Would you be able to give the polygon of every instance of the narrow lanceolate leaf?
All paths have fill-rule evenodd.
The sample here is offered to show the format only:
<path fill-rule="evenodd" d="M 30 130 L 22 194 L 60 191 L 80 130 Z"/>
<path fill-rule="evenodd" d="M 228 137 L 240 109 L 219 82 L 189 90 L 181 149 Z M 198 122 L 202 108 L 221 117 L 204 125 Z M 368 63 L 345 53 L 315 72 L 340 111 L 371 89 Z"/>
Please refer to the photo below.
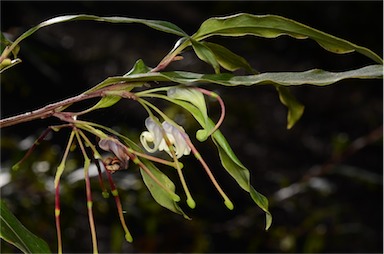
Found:
<path fill-rule="evenodd" d="M 41 28 L 51 25 L 64 22 L 85 20 L 94 21 L 116 23 L 139 23 L 160 31 L 173 34 L 180 36 L 188 36 L 183 30 L 171 22 L 158 20 L 150 20 L 133 18 L 121 17 L 102 17 L 91 15 L 79 14 L 81 15 L 69 15 L 59 16 L 45 21 L 30 29 L 17 38 L 11 46 L 11 51 L 15 47 L 24 39 L 28 37 Z"/>
<path fill-rule="evenodd" d="M 217 147 L 222 165 L 227 171 L 237 182 L 245 191 L 249 192 L 251 197 L 256 204 L 266 213 L 266 224 L 265 229 L 268 230 L 271 225 L 272 221 L 272 216 L 268 209 L 269 209 L 269 203 L 267 198 L 263 195 L 255 190 L 253 186 L 250 183 L 250 179 L 249 170 L 242 165 L 235 155 L 227 142 L 221 132 L 217 131 L 214 134 L 214 142 Z"/>
<path fill-rule="evenodd" d="M 383 65 L 371 65 L 357 69 L 340 72 L 330 72 L 319 69 L 314 69 L 302 72 L 277 72 L 263 73 L 254 75 L 236 76 L 228 73 L 214 74 L 204 74 L 180 71 L 166 72 L 153 72 L 123 76 L 111 77 L 98 84 L 97 87 L 99 89 L 106 86 L 123 81 L 128 82 L 169 81 L 183 84 L 200 83 L 211 83 L 229 86 L 238 86 L 242 85 L 247 86 L 273 84 L 271 85 L 294 86 L 308 84 L 308 85 L 323 86 L 329 85 L 345 79 L 383 79 Z"/>
<path fill-rule="evenodd" d="M 280 101 L 288 108 L 287 121 L 287 129 L 291 129 L 298 120 L 300 119 L 303 114 L 304 110 L 304 106 L 299 102 L 296 99 L 291 93 L 288 87 L 278 86 L 276 88 L 279 94 Z"/>
<path fill-rule="evenodd" d="M 19 249 L 25 253 L 51 253 L 47 243 L 43 240 L 35 235 L 22 225 L 20 221 L 16 218 L 8 208 L 3 200 L 0 200 L 0 238 L 15 246 Z"/>
<path fill-rule="evenodd" d="M 249 72 L 250 73 L 255 73 L 255 72 L 246 59 L 238 55 L 221 45 L 215 43 L 207 42 L 202 42 L 202 44 L 210 49 L 214 54 L 219 64 L 225 69 L 231 71 L 235 71 L 241 68 Z"/>
<path fill-rule="evenodd" d="M 220 65 L 216 58 L 215 54 L 214 54 L 210 48 L 199 42 L 191 39 L 192 47 L 198 57 L 203 61 L 211 65 L 214 69 L 215 73 L 220 73 Z"/>
<path fill-rule="evenodd" d="M 272 221 L 272 217 L 268 209 L 268 199 L 260 193 L 253 188 L 250 183 L 250 175 L 249 171 L 240 161 L 235 154 L 231 148 L 229 144 L 223 135 L 218 129 L 212 135 L 214 143 L 217 147 L 222 164 L 229 174 L 234 178 L 241 188 L 250 193 L 250 195 L 253 200 L 266 214 L 266 231 L 271 225 Z M 188 102 L 180 100 L 170 99 L 170 101 L 182 107 L 191 113 L 194 117 L 204 129 L 211 129 L 215 126 L 212 120 L 208 118 L 208 122 L 205 118 L 204 115 L 199 108 Z"/>
<path fill-rule="evenodd" d="M 343 39 L 334 36 L 310 27 L 290 19 L 274 15 L 255 15 L 243 13 L 228 16 L 211 18 L 203 22 L 198 31 L 190 37 L 195 40 L 200 41 L 209 37 L 217 35 L 222 36 L 236 36 L 252 35 L 267 38 L 275 38 L 282 35 L 287 35 L 299 39 L 304 39 L 309 38 L 316 41 L 320 45 L 328 51 L 341 54 L 356 51 L 370 58 L 376 62 L 382 64 L 383 62 L 382 58 L 367 48 L 359 46 Z"/>
<path fill-rule="evenodd" d="M 177 204 L 174 200 L 170 198 L 169 194 L 154 181 L 143 169 L 139 169 L 143 178 L 143 180 L 151 194 L 157 203 L 166 208 L 176 213 L 181 214 L 184 218 L 189 219 L 189 218 Z M 175 190 L 175 186 L 173 182 L 164 174 L 151 163 L 150 164 L 146 163 L 148 168 L 155 177 L 163 184 L 169 189 L 173 191 Z"/>

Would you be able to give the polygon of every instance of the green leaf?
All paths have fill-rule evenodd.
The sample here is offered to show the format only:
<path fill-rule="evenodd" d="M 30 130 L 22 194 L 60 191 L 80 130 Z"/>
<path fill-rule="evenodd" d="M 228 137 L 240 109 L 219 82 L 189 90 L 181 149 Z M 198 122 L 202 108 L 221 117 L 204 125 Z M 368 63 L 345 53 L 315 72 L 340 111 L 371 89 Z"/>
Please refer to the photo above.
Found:
<path fill-rule="evenodd" d="M 216 58 L 216 59 L 220 65 L 221 66 L 227 70 L 231 71 L 235 71 L 241 68 L 251 73 L 256 73 L 247 61 L 247 60 L 240 56 L 234 53 L 228 49 L 221 45 L 209 42 L 202 42 L 202 44 L 211 50 L 214 54 Z"/>
<path fill-rule="evenodd" d="M 97 109 L 99 109 L 109 107 L 117 103 L 121 98 L 120 96 L 110 95 L 106 96 L 105 96 L 100 99 L 99 102 L 89 109 L 88 108 L 87 112 Z"/>
<path fill-rule="evenodd" d="M 170 196 L 167 192 L 156 183 L 144 170 L 140 168 L 140 170 L 143 180 L 151 194 L 157 203 L 166 208 L 176 213 L 183 215 L 183 218 L 190 219 Z M 175 190 L 175 186 L 173 182 L 164 174 L 151 163 L 145 163 L 148 168 L 155 177 L 163 184 L 168 188 L 173 191 Z"/>
<path fill-rule="evenodd" d="M 138 59 L 140 60 L 137 60 L 132 69 L 127 73 L 123 76 L 127 76 L 135 74 L 145 73 L 150 72 L 151 69 L 147 66 L 145 64 L 143 60 L 142 59 Z"/>
<path fill-rule="evenodd" d="M 291 93 L 288 87 L 278 86 L 276 86 L 276 90 L 278 91 L 280 100 L 288 109 L 287 122 L 287 129 L 291 129 L 298 120 L 300 119 L 303 114 L 304 110 L 304 106 L 299 102 L 296 99 Z"/>
<path fill-rule="evenodd" d="M 201 112 L 206 122 L 208 118 L 207 109 L 207 108 L 204 96 L 201 92 L 196 89 L 190 87 L 184 86 L 186 87 L 173 87 L 167 91 L 167 97 L 175 100 L 181 100 L 186 101 L 190 103 L 196 107 Z"/>
<path fill-rule="evenodd" d="M 26 228 L 20 222 L 12 213 L 7 207 L 4 201 L 0 199 L 0 237 L 9 243 L 15 246 L 25 253 L 51 253 L 47 243 L 32 233 Z"/>
<path fill-rule="evenodd" d="M 183 30 L 171 22 L 158 20 L 150 20 L 133 18 L 121 17 L 102 17 L 91 15 L 79 14 L 81 15 L 68 15 L 60 16 L 44 21 L 28 30 L 15 40 L 13 44 L 11 45 L 10 50 L 13 51 L 16 46 L 23 40 L 28 37 L 41 28 L 55 24 L 72 21 L 78 21 L 83 20 L 104 22 L 117 23 L 139 23 L 160 31 L 173 34 L 180 36 L 188 36 Z"/>
<path fill-rule="evenodd" d="M 250 193 L 251 197 L 254 201 L 266 214 L 266 231 L 271 225 L 272 221 L 272 217 L 268 209 L 268 199 L 260 193 L 253 188 L 250 183 L 250 175 L 249 171 L 240 161 L 234 153 L 229 144 L 223 135 L 218 129 L 212 135 L 214 143 L 217 146 L 222 165 L 233 178 L 234 178 L 241 188 Z M 180 100 L 170 99 L 169 100 L 178 105 L 189 111 L 204 129 L 211 129 L 214 127 L 214 123 L 209 117 L 207 122 L 200 109 L 189 102 Z"/>
<path fill-rule="evenodd" d="M 266 225 L 265 229 L 268 230 L 271 225 L 272 221 L 272 216 L 268 209 L 269 204 L 268 200 L 265 196 L 258 192 L 251 186 L 250 181 L 250 177 L 249 170 L 243 166 L 234 153 L 230 147 L 228 143 L 220 131 L 216 131 L 213 136 L 214 138 L 214 142 L 217 147 L 221 161 L 222 165 L 227 171 L 237 182 L 244 190 L 250 193 L 251 197 L 256 204 L 266 213 Z"/>
<path fill-rule="evenodd" d="M 147 66 L 145 64 L 142 59 L 138 59 L 135 63 L 131 70 L 122 77 L 127 77 L 133 75 L 149 73 L 151 69 Z M 88 93 L 96 91 L 109 85 L 117 83 L 121 81 L 113 82 L 109 82 L 114 79 L 107 78 L 107 79 L 83 93 Z M 118 90 L 123 90 L 127 92 L 131 91 L 134 87 L 139 87 L 143 86 L 146 82 L 137 82 L 133 81 L 126 85 L 128 86 L 122 88 Z"/>
<path fill-rule="evenodd" d="M 304 85 L 305 84 L 319 86 L 324 86 L 332 84 L 345 79 L 383 79 L 383 65 L 370 65 L 357 69 L 340 72 L 330 72 L 319 69 L 314 69 L 302 72 L 278 72 L 264 73 L 252 75 L 236 76 L 228 73 L 214 74 L 204 74 L 180 71 L 166 72 L 154 72 L 124 76 L 111 77 L 98 84 L 96 87 L 99 89 L 106 86 L 123 81 L 128 82 L 169 81 L 182 84 L 201 83 L 211 83 L 229 86 L 237 86 L 242 85 L 246 86 L 271 84 L 275 85 L 290 86 Z"/>
<path fill-rule="evenodd" d="M 272 223 L 272 216 L 268 209 L 269 205 L 268 199 L 263 195 L 255 190 L 252 185 L 251 187 L 250 185 L 250 194 L 255 203 L 265 212 L 266 218 L 266 223 L 265 230 L 268 230 L 270 227 Z"/>
<path fill-rule="evenodd" d="M 220 73 L 220 65 L 216 58 L 214 53 L 212 52 L 210 48 L 199 42 L 194 40 L 191 40 L 192 46 L 197 56 L 203 61 L 211 65 L 214 69 L 215 73 Z"/>
<path fill-rule="evenodd" d="M 185 219 L 190 219 L 177 204 L 167 191 L 166 191 L 157 184 L 144 170 L 140 168 L 140 171 L 144 182 L 153 197 L 157 203 L 166 208 L 178 214 L 182 215 Z M 173 192 L 176 197 L 178 195 L 175 192 L 175 186 L 173 182 L 163 173 L 151 162 L 143 158 L 140 158 L 141 161 L 151 172 L 163 185 Z M 137 144 L 124 136 L 124 141 L 134 150 L 143 153 L 143 152 Z"/>
<path fill-rule="evenodd" d="M 383 62 L 382 58 L 367 48 L 359 46 L 343 39 L 334 36 L 289 19 L 280 16 L 272 15 L 255 15 L 244 13 L 237 14 L 223 17 L 217 17 L 211 18 L 203 22 L 198 30 L 191 38 L 195 40 L 200 41 L 209 37 L 217 35 L 222 36 L 239 36 L 252 35 L 267 38 L 275 38 L 282 35 L 288 35 L 294 38 L 301 39 L 309 38 L 316 41 L 322 47 L 331 52 L 341 54 L 347 53 L 355 51 L 364 55 L 370 58 L 376 62 L 382 64 Z"/>

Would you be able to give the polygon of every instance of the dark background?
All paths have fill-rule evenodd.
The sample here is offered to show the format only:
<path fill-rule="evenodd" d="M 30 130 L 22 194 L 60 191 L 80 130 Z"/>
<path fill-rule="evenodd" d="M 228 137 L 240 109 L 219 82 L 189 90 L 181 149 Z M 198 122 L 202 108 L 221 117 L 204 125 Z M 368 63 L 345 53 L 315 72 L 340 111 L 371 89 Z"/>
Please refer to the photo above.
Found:
<path fill-rule="evenodd" d="M 331 86 L 323 87 L 301 86 L 291 90 L 306 107 L 303 117 L 292 130 L 286 130 L 286 108 L 281 104 L 273 87 L 263 86 L 230 88 L 211 85 L 205 87 L 219 93 L 225 102 L 227 114 L 221 129 L 239 158 L 250 171 L 252 185 L 269 199 L 274 220 L 270 231 L 264 231 L 265 217 L 263 213 L 221 167 L 214 145 L 208 141 L 204 143 L 194 142 L 235 205 L 234 211 L 228 211 L 200 166 L 192 157 L 183 159 L 186 177 L 198 205 L 193 211 L 184 204 L 180 204 L 193 220 L 189 221 L 157 205 L 142 182 L 135 166 L 114 175 L 126 212 L 125 217 L 134 239 L 133 245 L 125 242 L 113 199 L 103 199 L 96 177 L 92 178 L 95 219 L 100 252 L 383 252 L 382 142 L 383 92 L 382 80 L 345 80 Z M 83 21 L 59 24 L 44 28 L 22 42 L 19 57 L 24 61 L 1 75 L 1 118 L 36 109 L 47 104 L 79 94 L 110 76 L 125 74 L 139 58 L 153 68 L 171 48 L 178 38 L 138 24 L 114 24 Z M 169 2 L 131 1 L 107 2 L 91 1 L 43 2 L 1 1 L 1 30 L 16 37 L 28 29 L 47 19 L 64 14 L 91 14 L 103 16 L 121 16 L 170 21 L 192 35 L 203 21 L 213 16 L 221 16 L 242 12 L 281 15 L 368 48 L 382 56 L 383 48 L 383 1 L 301 2 L 281 1 Z M 22 157 L 28 148 L 47 126 L 59 123 L 54 119 L 44 119 L 1 129 L 1 180 L 8 183 L 1 187 L 2 197 L 25 226 L 48 242 L 52 251 L 57 251 L 54 218 L 54 193 L 52 189 L 54 173 L 61 159 L 69 131 L 64 130 L 49 136 L 34 152 L 19 171 L 13 172 L 9 168 Z M 356 53 L 337 55 L 326 51 L 312 41 L 288 38 L 265 39 L 246 36 L 239 38 L 215 38 L 211 40 L 222 44 L 246 58 L 255 69 L 261 72 L 274 71 L 302 71 L 314 68 L 341 71 L 373 64 L 371 60 Z M 82 167 L 82 159 L 78 151 L 72 153 L 62 180 L 61 194 L 62 226 L 65 252 L 91 252 L 91 245 L 85 198 L 84 181 L 71 181 L 71 173 Z M 87 119 L 112 127 L 134 139 L 143 131 L 146 115 L 143 109 L 130 101 L 122 101 L 112 107 L 87 115 Z M 198 61 L 193 54 L 186 52 L 184 61 L 173 64 L 168 68 L 198 72 L 212 72 L 212 68 Z M 186 132 L 194 133 L 197 127 L 189 115 L 183 115 Z M 212 118 L 219 119 L 219 109 L 214 100 L 207 100 Z M 1 241 L 2 252 L 18 251 Z M 170 169 L 163 169 L 178 185 L 178 180 Z M 183 113 L 178 109 L 169 107 L 168 114 Z M 356 140 L 361 141 L 359 149 L 353 149 Z"/>

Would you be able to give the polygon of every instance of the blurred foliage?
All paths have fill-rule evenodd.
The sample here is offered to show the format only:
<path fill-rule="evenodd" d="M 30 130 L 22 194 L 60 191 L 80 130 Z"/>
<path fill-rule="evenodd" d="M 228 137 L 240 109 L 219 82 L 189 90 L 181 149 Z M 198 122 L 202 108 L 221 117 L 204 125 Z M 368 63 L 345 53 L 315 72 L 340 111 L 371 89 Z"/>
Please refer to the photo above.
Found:
<path fill-rule="evenodd" d="M 306 107 L 303 117 L 292 130 L 286 130 L 286 109 L 280 104 L 273 87 L 250 87 L 232 88 L 211 86 L 224 100 L 227 107 L 227 115 L 221 128 L 238 157 L 251 171 L 251 182 L 270 199 L 274 221 L 269 231 L 264 231 L 264 215 L 244 193 L 222 169 L 215 153 L 215 145 L 198 147 L 222 185 L 235 203 L 235 210 L 228 211 L 193 157 L 182 162 L 189 165 L 185 172 L 198 206 L 194 210 L 184 209 L 193 220 L 189 221 L 157 205 L 142 182 L 137 167 L 113 175 L 121 196 L 127 222 L 134 239 L 133 245 L 125 242 L 113 199 L 103 199 L 97 178 L 92 178 L 95 220 L 100 252 L 383 252 L 383 201 L 382 189 L 383 149 L 382 143 L 383 91 L 382 80 L 346 80 L 329 87 L 318 88 L 302 86 L 291 90 Z M 140 57 L 150 66 L 154 66 L 166 53 L 174 42 L 175 37 L 135 25 L 114 25 L 82 22 L 63 24 L 45 28 L 23 42 L 20 56 L 24 61 L 1 76 L 1 118 L 11 116 L 82 92 L 109 76 L 126 73 Z M 1 1 L 1 30 L 15 37 L 33 25 L 56 15 L 86 13 L 98 15 L 112 15 L 167 20 L 176 24 L 191 34 L 197 29 L 201 22 L 210 17 L 243 11 L 256 14 L 274 14 L 293 19 L 368 48 L 382 55 L 383 2 L 204 2 L 103 2 L 95 1 L 63 2 L 15 2 Z M 1 130 L 1 196 L 20 221 L 31 231 L 48 242 L 52 250 L 56 249 L 53 178 L 69 133 L 65 131 L 51 135 L 39 146 L 18 172 L 11 171 L 10 167 L 20 159 L 46 126 L 57 123 L 55 119 L 45 119 Z M 282 38 L 267 40 L 253 38 L 241 39 L 219 39 L 214 39 L 248 59 L 253 68 L 261 72 L 304 70 L 317 67 L 332 71 L 363 66 L 368 60 L 356 54 L 332 55 L 311 42 Z M 61 195 L 63 242 L 65 252 L 89 252 L 91 245 L 86 205 L 84 180 L 75 176 L 82 166 L 81 154 L 72 153 L 62 180 Z M 112 108 L 89 114 L 89 119 L 112 127 L 131 137 L 138 137 L 143 129 L 143 110 L 135 104 L 121 101 Z M 198 128 L 193 119 L 178 108 L 168 107 L 167 112 L 180 120 L 189 132 Z M 201 70 L 211 68 L 186 53 L 178 68 Z M 10 245 L 1 242 L 1 252 L 19 252 Z M 218 112 L 216 101 L 208 101 L 211 112 Z M 176 180 L 177 174 L 168 169 L 163 170 Z"/>

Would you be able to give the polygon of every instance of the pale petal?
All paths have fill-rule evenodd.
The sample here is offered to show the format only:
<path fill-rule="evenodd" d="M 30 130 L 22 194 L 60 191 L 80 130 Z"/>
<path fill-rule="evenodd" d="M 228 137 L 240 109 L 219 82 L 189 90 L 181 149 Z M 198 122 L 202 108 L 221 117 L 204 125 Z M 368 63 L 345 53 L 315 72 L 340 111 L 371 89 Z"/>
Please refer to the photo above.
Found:
<path fill-rule="evenodd" d="M 181 130 L 172 125 L 167 122 L 163 122 L 163 126 L 165 131 L 171 142 L 174 145 L 176 157 L 179 158 L 183 155 L 187 155 L 189 154 L 191 150 L 186 141 L 183 135 L 185 133 L 181 133 L 182 130 L 184 132 L 184 128 L 180 127 Z"/>
<path fill-rule="evenodd" d="M 155 121 L 150 117 L 148 117 L 145 121 L 145 126 L 147 127 L 148 131 L 144 131 L 140 136 L 140 140 L 143 146 L 147 151 L 152 153 L 158 150 L 158 148 L 162 140 L 162 134 L 161 127 L 157 125 Z M 149 143 L 153 143 L 153 147 L 151 148 L 149 144 Z"/>
<path fill-rule="evenodd" d="M 159 147 L 158 146 L 163 138 L 162 135 L 161 127 L 150 117 L 149 117 L 145 120 L 145 124 L 148 130 L 152 135 L 153 141 L 155 145 L 155 147 Z"/>

